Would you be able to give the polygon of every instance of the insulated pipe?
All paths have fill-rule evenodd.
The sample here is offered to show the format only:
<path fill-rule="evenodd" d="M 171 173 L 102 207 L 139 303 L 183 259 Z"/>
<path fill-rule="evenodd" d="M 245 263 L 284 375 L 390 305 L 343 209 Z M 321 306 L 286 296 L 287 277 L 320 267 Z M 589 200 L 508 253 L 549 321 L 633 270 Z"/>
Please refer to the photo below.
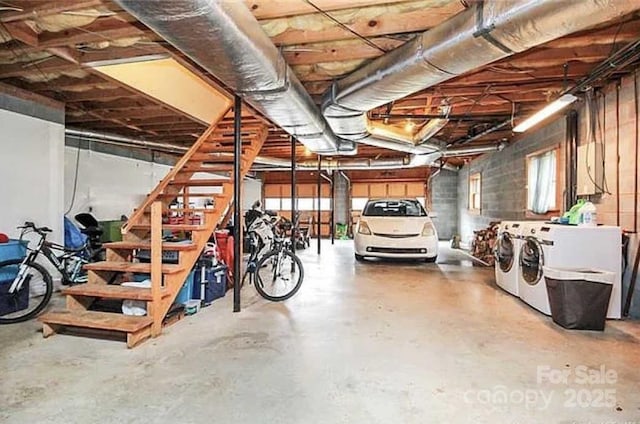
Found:
<path fill-rule="evenodd" d="M 412 40 L 367 64 L 336 83 L 325 93 L 322 107 L 323 115 L 337 136 L 359 142 L 382 147 L 382 141 L 373 138 L 369 129 L 367 112 L 488 64 L 555 39 L 620 17 L 640 9 L 640 2 L 623 0 L 542 1 L 538 0 L 488 0 L 476 2 L 469 8 Z M 398 145 L 388 145 L 392 149 Z"/>
<path fill-rule="evenodd" d="M 115 0 L 115 2 L 175 47 L 216 77 L 235 92 L 241 95 L 245 101 L 314 152 L 321 154 L 354 154 L 356 150 L 353 142 L 339 139 L 331 130 L 310 96 L 285 61 L 282 55 L 264 31 L 244 2 L 224 0 L 191 0 L 171 1 L 149 0 Z"/>
<path fill-rule="evenodd" d="M 65 135 L 68 136 L 98 142 L 111 142 L 108 144 L 118 144 L 172 153 L 176 153 L 183 154 L 189 149 L 164 143 L 159 143 L 136 139 L 134 138 L 82 129 L 72 128 L 67 127 L 65 130 Z"/>
<path fill-rule="evenodd" d="M 347 170 L 402 169 L 423 166 L 433 166 L 433 162 L 443 155 L 431 152 L 430 154 L 420 155 L 413 155 L 406 158 L 382 159 L 340 159 L 336 160 L 322 159 L 322 167 L 327 170 L 332 169 Z M 189 148 L 158 143 L 113 134 L 70 128 L 65 128 L 65 135 L 85 139 L 96 142 L 143 148 L 179 154 L 184 154 Z M 506 142 L 494 145 L 456 148 L 445 151 L 443 156 L 450 157 L 472 155 L 502 150 L 506 146 Z M 293 163 L 289 160 L 264 156 L 257 156 L 254 161 L 257 164 L 268 165 L 259 170 L 279 170 L 284 168 L 289 169 Z M 296 164 L 296 169 L 302 169 L 313 170 L 317 165 L 317 161 L 304 161 Z M 457 171 L 457 168 L 445 165 L 445 169 Z M 230 152 L 211 155 L 231 156 Z"/>

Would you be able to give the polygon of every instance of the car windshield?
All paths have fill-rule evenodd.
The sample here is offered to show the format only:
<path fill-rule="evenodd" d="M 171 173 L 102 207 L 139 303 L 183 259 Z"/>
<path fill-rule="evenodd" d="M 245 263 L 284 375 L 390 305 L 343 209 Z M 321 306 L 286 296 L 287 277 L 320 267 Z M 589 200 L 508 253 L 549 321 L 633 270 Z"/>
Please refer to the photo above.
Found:
<path fill-rule="evenodd" d="M 369 201 L 365 207 L 363 212 L 363 216 L 378 217 L 390 216 L 403 217 L 417 217 L 428 216 L 421 204 L 416 200 L 378 200 L 376 201 Z"/>

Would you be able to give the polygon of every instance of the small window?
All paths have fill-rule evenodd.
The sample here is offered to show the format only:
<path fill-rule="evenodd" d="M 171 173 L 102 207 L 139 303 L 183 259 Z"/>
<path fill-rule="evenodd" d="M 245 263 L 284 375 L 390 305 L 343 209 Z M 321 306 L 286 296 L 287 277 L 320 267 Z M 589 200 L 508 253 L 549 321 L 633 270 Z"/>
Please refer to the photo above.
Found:
<path fill-rule="evenodd" d="M 558 209 L 558 203 L 557 194 L 559 191 L 557 185 L 557 149 L 544 151 L 527 156 L 527 209 L 535 214 L 544 214 Z"/>
<path fill-rule="evenodd" d="M 264 206 L 265 210 L 270 210 L 277 211 L 281 209 L 281 205 L 280 198 L 265 198 L 265 201 Z"/>
<path fill-rule="evenodd" d="M 315 208 L 313 208 L 314 204 L 314 200 L 310 198 L 301 198 L 297 200 L 297 209 L 300 211 L 311 211 Z"/>
<path fill-rule="evenodd" d="M 352 199 L 352 210 L 355 211 L 362 211 L 367 203 L 368 199 L 369 198 L 363 198 L 355 197 L 353 198 Z"/>
<path fill-rule="evenodd" d="M 291 211 L 292 208 L 291 207 L 292 205 L 291 198 L 287 197 L 288 198 L 282 198 L 281 200 L 282 208 L 281 210 L 287 211 Z"/>
<path fill-rule="evenodd" d="M 321 211 L 330 211 L 331 209 L 331 199 L 329 198 L 321 198 L 320 201 L 320 207 Z"/>
<path fill-rule="evenodd" d="M 481 173 L 475 173 L 470 176 L 469 181 L 469 210 L 473 212 L 480 213 L 481 209 Z"/>

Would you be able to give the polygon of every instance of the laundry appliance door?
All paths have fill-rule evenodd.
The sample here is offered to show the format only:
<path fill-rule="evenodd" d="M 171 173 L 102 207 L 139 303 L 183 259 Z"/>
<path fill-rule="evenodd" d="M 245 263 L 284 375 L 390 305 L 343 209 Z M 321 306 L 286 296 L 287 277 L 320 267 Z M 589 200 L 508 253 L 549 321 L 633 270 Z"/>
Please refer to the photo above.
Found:
<path fill-rule="evenodd" d="M 539 240 L 533 237 L 526 237 L 520 252 L 520 271 L 523 278 L 526 283 L 532 286 L 537 285 L 541 280 L 543 274 L 544 258 L 544 254 L 542 245 Z"/>

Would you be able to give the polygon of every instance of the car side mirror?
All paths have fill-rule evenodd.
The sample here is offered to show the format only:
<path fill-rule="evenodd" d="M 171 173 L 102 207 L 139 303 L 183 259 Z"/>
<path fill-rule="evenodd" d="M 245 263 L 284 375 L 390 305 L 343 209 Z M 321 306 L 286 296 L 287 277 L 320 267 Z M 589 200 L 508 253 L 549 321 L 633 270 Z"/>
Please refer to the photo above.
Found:
<path fill-rule="evenodd" d="M 428 215 L 428 217 L 433 218 L 431 219 L 437 218 L 438 218 L 438 217 L 437 213 L 433 212 L 429 212 Z"/>

